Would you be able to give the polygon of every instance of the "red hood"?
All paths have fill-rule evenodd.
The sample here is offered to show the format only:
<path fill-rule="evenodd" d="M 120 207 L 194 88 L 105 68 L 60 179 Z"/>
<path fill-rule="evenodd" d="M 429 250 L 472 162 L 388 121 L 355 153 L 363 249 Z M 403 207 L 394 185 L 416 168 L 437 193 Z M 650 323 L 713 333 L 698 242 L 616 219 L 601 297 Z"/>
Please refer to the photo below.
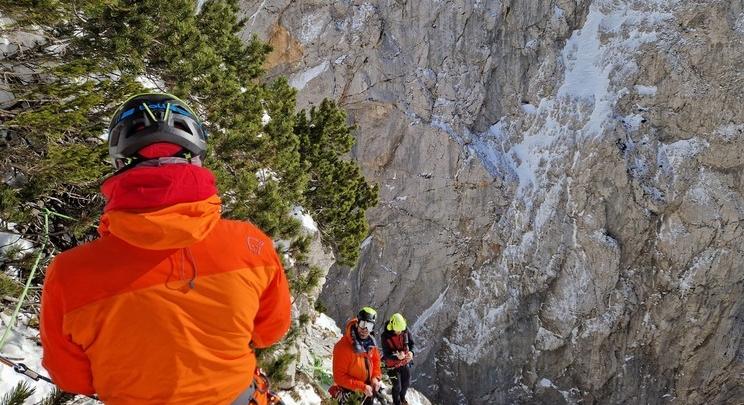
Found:
<path fill-rule="evenodd" d="M 101 191 L 107 201 L 104 212 L 115 210 L 144 210 L 157 209 L 179 203 L 201 201 L 217 193 L 216 183 L 214 175 L 206 168 L 190 164 L 168 164 L 162 166 L 136 167 L 113 176 L 106 180 L 101 187 Z"/>
<path fill-rule="evenodd" d="M 132 245 L 151 250 L 169 249 L 186 247 L 205 238 L 220 219 L 221 201 L 217 195 L 214 177 L 210 171 L 202 167 L 186 164 L 175 164 L 155 167 L 134 168 L 108 179 L 102 186 L 102 191 L 108 202 L 99 225 L 99 234 L 103 235 L 112 234 Z"/>

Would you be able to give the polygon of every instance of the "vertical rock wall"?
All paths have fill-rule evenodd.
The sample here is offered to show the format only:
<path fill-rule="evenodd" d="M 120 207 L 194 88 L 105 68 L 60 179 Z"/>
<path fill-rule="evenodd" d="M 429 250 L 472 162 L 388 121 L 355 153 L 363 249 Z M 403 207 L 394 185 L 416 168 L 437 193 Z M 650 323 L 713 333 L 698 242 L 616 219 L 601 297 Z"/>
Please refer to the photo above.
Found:
<path fill-rule="evenodd" d="M 247 31 L 270 41 L 275 49 L 268 62 L 271 75 L 288 75 L 304 107 L 330 96 L 342 103 L 359 129 L 353 154 L 370 180 L 380 184 L 380 205 L 369 213 L 372 230 L 357 268 L 333 270 L 321 299 L 339 322 L 366 304 L 376 305 L 385 316 L 403 311 L 422 345 L 416 359 L 416 386 L 437 402 L 449 403 L 734 403 L 744 397 L 744 249 L 743 234 L 744 100 L 744 2 L 715 0 L 543 0 L 535 1 L 461 0 L 281 1 L 242 1 Z"/>

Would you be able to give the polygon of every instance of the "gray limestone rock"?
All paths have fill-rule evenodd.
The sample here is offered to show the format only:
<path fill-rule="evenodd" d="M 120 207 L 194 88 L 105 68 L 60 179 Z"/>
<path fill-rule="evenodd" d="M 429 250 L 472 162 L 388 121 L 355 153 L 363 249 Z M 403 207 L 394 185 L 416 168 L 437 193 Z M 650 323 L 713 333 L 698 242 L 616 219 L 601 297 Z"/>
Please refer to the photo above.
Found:
<path fill-rule="evenodd" d="M 369 212 L 372 233 L 363 245 L 357 268 L 333 268 L 321 297 L 333 317 L 341 322 L 364 305 L 376 306 L 383 317 L 402 311 L 419 341 L 414 385 L 439 403 L 493 404 L 498 403 L 735 403 L 744 397 L 744 259 L 743 224 L 744 88 L 744 2 L 717 0 L 535 0 L 435 0 L 303 1 L 257 0 L 241 2 L 247 21 L 245 35 L 256 34 L 272 43 L 275 50 L 266 64 L 271 76 L 288 75 L 304 107 L 328 97 L 339 100 L 359 129 L 352 158 L 358 161 L 368 179 L 380 185 L 380 205 Z"/>

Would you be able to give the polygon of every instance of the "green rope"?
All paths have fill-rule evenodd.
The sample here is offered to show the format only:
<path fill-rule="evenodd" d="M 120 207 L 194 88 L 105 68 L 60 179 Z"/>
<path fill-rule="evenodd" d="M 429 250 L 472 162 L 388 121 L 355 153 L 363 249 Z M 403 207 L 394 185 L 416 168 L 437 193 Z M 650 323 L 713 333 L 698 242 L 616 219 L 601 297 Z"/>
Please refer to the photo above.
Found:
<path fill-rule="evenodd" d="M 18 315 L 28 292 L 31 287 L 31 284 L 47 243 L 49 240 L 49 217 L 52 215 L 63 218 L 72 220 L 73 218 L 45 209 L 44 222 L 44 235 L 41 246 L 21 295 L 18 300 L 17 304 L 8 324 L 0 340 L 0 353 L 15 323 Z"/>
<path fill-rule="evenodd" d="M 46 214 L 59 217 L 64 219 L 73 220 L 74 220 L 74 218 L 58 213 L 57 212 L 46 209 L 45 210 Z M 48 228 L 47 230 L 47 235 L 48 233 Z"/>

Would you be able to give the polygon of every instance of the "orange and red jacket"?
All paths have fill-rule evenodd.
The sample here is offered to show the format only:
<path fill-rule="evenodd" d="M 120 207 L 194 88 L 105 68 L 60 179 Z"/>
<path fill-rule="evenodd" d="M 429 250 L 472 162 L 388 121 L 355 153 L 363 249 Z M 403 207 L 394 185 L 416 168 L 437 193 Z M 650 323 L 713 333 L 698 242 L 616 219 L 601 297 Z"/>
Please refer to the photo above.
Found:
<path fill-rule="evenodd" d="M 229 404 L 252 383 L 256 361 L 250 343 L 259 348 L 271 346 L 284 335 L 290 325 L 290 297 L 286 278 L 271 239 L 250 223 L 220 219 L 221 201 L 214 193 L 213 176 L 205 169 L 190 165 L 172 165 L 162 167 L 136 168 L 114 177 L 104 184 L 104 192 L 110 200 L 99 227 L 101 238 L 57 255 L 47 270 L 42 299 L 41 336 L 44 351 L 43 364 L 56 384 L 64 391 L 86 394 L 96 393 L 105 404 Z M 165 201 L 167 206 L 149 207 Z M 153 193 L 160 193 L 163 198 L 152 198 Z"/>
<path fill-rule="evenodd" d="M 357 343 L 352 335 L 352 328 L 355 328 L 358 321 L 355 317 L 347 323 L 344 336 L 338 341 L 334 347 L 333 354 L 333 376 L 335 384 L 352 391 L 364 391 L 365 385 L 369 385 L 372 378 L 381 379 L 381 366 L 380 354 L 378 348 L 374 344 L 366 351 Z"/>
<path fill-rule="evenodd" d="M 394 331 L 386 329 L 382 334 L 380 339 L 382 348 L 382 359 L 385 365 L 389 370 L 408 365 L 410 362 L 409 358 L 399 359 L 393 354 L 396 352 L 401 352 L 405 354 L 414 350 L 414 341 L 412 336 L 407 329 L 398 335 Z"/>

